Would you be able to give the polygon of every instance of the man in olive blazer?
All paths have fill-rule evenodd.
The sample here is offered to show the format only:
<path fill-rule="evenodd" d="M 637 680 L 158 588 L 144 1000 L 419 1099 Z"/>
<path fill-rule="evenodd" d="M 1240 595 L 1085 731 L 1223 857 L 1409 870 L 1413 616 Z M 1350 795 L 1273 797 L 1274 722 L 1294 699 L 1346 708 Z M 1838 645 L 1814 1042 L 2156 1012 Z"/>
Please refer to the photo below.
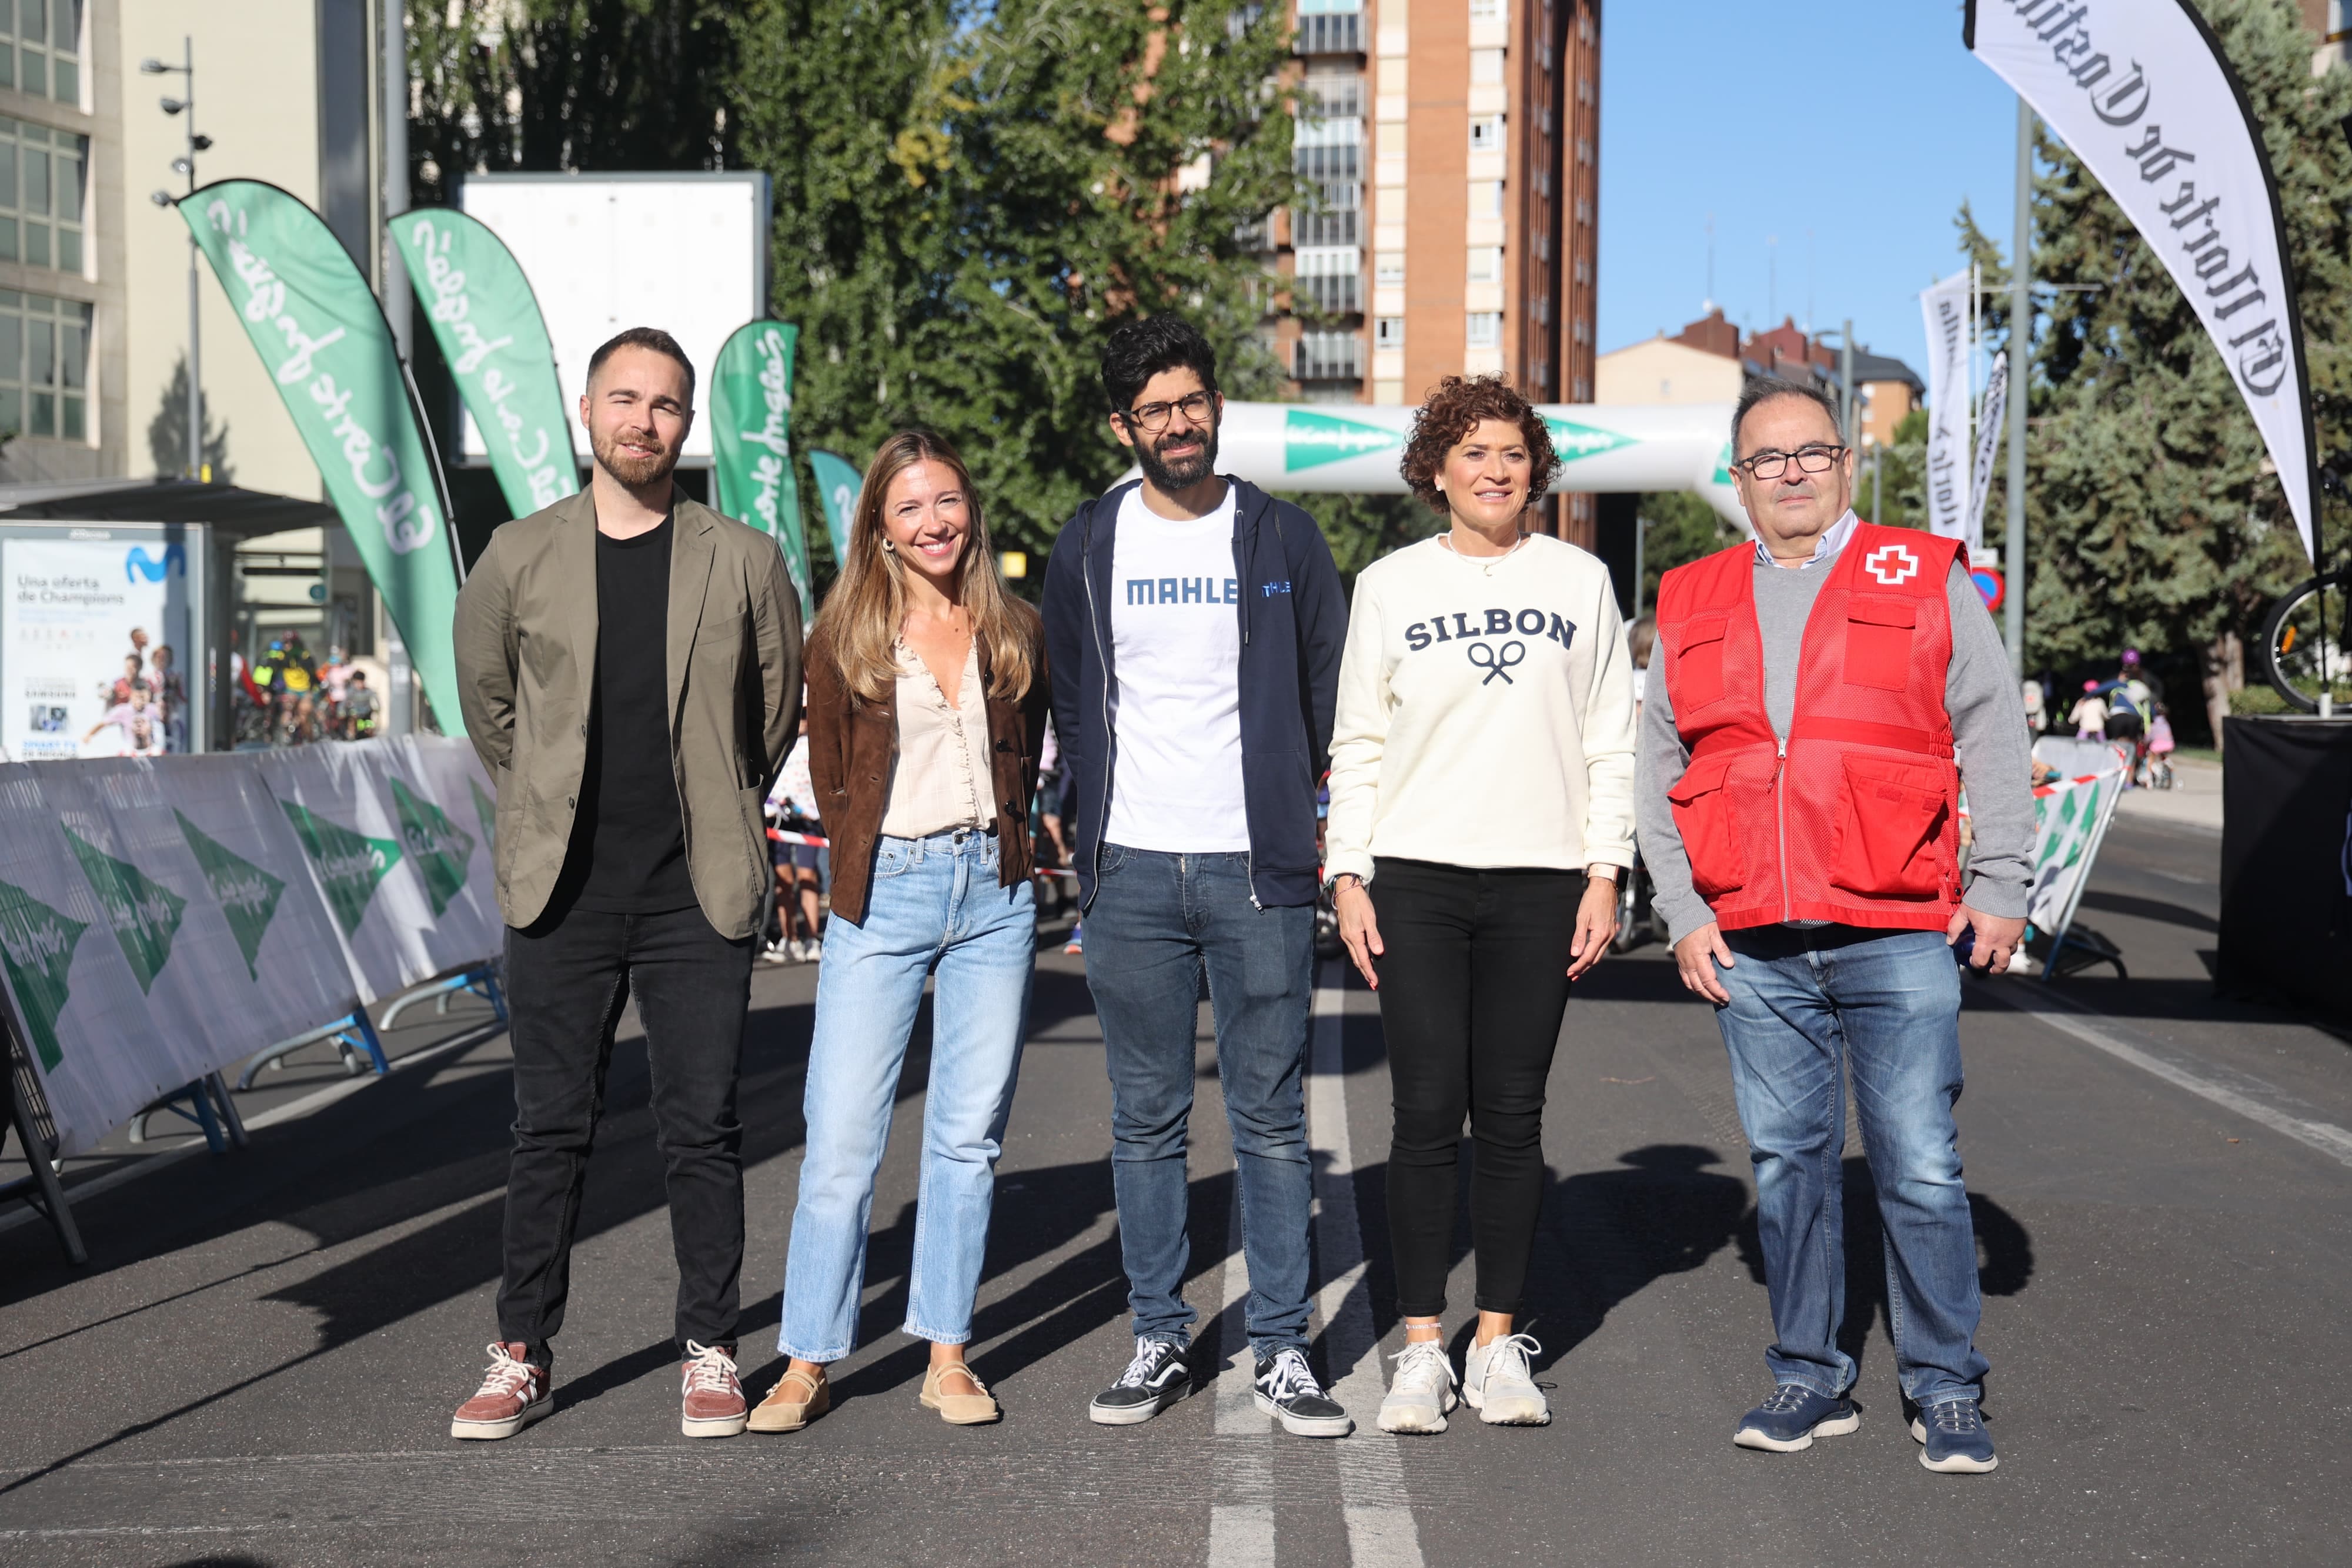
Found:
<path fill-rule="evenodd" d="M 679 1279 L 675 1324 L 687 1436 L 729 1437 L 744 1429 L 745 1406 L 733 1359 L 744 1227 L 736 1082 L 756 928 L 771 872 L 761 808 L 797 730 L 802 689 L 799 605 L 775 540 L 676 493 L 671 475 L 692 415 L 693 368 L 667 333 L 634 328 L 593 355 L 580 413 L 595 458 L 589 489 L 497 530 L 459 594 L 454 632 L 466 727 L 497 785 L 496 875 L 504 919 L 517 1109 L 506 1210 L 499 1332 L 482 1387 L 452 1417 L 453 1437 L 503 1438 L 551 1411 L 551 1342 L 564 1318 L 571 1248 L 617 1019 L 634 994 L 645 1030 Z"/>

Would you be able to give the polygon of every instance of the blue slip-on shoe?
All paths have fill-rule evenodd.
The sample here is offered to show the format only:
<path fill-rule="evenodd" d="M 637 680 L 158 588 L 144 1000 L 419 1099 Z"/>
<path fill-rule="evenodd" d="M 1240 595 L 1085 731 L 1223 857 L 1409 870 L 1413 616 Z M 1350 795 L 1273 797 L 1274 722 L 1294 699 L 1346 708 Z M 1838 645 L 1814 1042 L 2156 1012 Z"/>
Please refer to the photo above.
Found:
<path fill-rule="evenodd" d="M 1795 1452 L 1809 1448 L 1816 1437 L 1843 1436 L 1859 1428 L 1859 1415 L 1849 1398 L 1826 1396 L 1797 1384 L 1781 1384 L 1767 1400 L 1743 1416 L 1734 1437 L 1736 1446 L 1772 1452 Z"/>
<path fill-rule="evenodd" d="M 1926 1469 L 1941 1473 L 1987 1473 L 1997 1468 L 1998 1460 L 1992 1440 L 1987 1431 L 1978 1400 L 1962 1397 L 1922 1407 L 1909 1427 L 1914 1439 L 1924 1445 L 1919 1460 Z"/>

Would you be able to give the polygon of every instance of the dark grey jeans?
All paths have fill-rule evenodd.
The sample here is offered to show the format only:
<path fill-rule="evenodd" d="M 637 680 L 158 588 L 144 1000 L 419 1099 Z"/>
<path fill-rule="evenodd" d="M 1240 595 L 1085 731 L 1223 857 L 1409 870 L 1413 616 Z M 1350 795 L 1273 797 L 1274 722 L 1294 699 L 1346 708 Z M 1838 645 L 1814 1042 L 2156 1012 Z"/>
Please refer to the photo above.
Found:
<path fill-rule="evenodd" d="M 506 948 L 517 1110 L 504 1226 L 504 1270 L 498 1305 L 500 1340 L 528 1343 L 531 1361 L 545 1366 L 566 1311 L 571 1251 L 619 1016 L 634 993 L 647 1038 L 651 1098 L 679 1275 L 674 1333 L 682 1356 L 687 1341 L 734 1346 L 745 1228 L 737 1083 L 751 958 L 751 941 L 722 938 L 698 907 L 656 914 L 627 915 L 576 910 L 528 929 L 508 928 Z"/>

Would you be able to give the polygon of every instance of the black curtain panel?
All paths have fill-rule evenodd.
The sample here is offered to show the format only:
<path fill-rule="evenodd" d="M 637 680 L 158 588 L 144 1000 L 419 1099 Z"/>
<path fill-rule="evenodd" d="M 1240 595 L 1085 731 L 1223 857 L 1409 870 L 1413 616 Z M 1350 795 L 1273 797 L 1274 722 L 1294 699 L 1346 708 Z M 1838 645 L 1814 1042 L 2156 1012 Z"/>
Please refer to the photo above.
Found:
<path fill-rule="evenodd" d="M 2289 716 L 2226 719 L 2225 824 L 2221 864 L 2221 911 L 2215 986 L 2225 996 L 2286 1001 L 2341 1019 L 2352 1019 L 2352 721 Z"/>

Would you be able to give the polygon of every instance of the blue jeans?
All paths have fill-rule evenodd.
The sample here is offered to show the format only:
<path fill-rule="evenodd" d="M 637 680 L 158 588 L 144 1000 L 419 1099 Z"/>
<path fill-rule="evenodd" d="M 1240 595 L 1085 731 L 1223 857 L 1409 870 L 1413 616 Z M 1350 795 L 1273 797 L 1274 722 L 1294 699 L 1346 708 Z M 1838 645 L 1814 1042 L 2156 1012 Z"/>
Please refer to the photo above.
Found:
<path fill-rule="evenodd" d="M 1765 1357 L 1776 1379 L 1834 1397 L 1852 1386 L 1856 1369 L 1836 1343 L 1844 1309 L 1842 1156 L 1844 1124 L 1843 1067 L 1851 1071 L 1859 1124 L 1883 1221 L 1889 1322 L 1902 1391 L 1919 1405 L 1979 1396 L 1987 1363 L 1972 1343 L 1980 1314 L 1977 1251 L 1951 1110 L 1964 1085 L 1958 1038 L 1959 974 L 1941 932 L 1874 933 L 1843 926 L 1801 930 L 1772 926 L 1726 934 L 1737 964 L 1716 971 L 1732 998 L 1718 1012 L 1758 1187 L 1758 1217 L 1776 1338 Z"/>
<path fill-rule="evenodd" d="M 819 1364 L 838 1360 L 854 1349 L 875 1181 L 887 1143 L 897 1088 L 928 974 L 936 968 L 932 1047 L 906 1333 L 940 1344 L 968 1342 L 992 1209 L 994 1169 L 1019 1069 L 1034 953 L 1034 893 L 1029 883 L 1000 888 L 997 839 L 968 830 L 919 839 L 880 838 L 864 923 L 835 918 L 825 931 L 804 1100 L 806 1142 L 787 1260 L 780 1346 L 786 1354 Z"/>
<path fill-rule="evenodd" d="M 1310 1176 L 1301 1075 L 1312 994 L 1312 908 L 1254 905 L 1246 853 L 1181 854 L 1103 845 L 1096 896 L 1085 917 L 1087 969 L 1106 1042 L 1113 1095 L 1113 1187 L 1136 1336 L 1183 1343 L 1196 1314 L 1181 1293 L 1189 1265 L 1187 1128 L 1194 1096 L 1194 1038 L 1201 982 L 1205 970 L 1216 1030 L 1219 1070 L 1236 1158 L 1251 1291 L 1246 1307 L 1247 1333 L 1259 1356 L 1307 1343 Z"/>

